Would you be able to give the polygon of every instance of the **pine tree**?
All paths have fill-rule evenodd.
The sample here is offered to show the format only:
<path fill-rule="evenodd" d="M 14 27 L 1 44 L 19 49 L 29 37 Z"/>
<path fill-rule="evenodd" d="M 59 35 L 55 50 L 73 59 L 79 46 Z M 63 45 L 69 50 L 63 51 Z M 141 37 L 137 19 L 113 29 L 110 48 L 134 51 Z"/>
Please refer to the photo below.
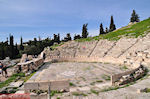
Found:
<path fill-rule="evenodd" d="M 20 43 L 20 50 L 24 50 L 23 42 L 23 38 L 21 36 Z"/>
<path fill-rule="evenodd" d="M 105 34 L 102 23 L 100 25 L 100 33 L 98 34 Z"/>
<path fill-rule="evenodd" d="M 82 31 L 82 38 L 87 38 L 88 36 L 88 30 L 87 32 L 88 29 L 87 28 L 88 24 L 83 24 Z"/>
<path fill-rule="evenodd" d="M 116 27 L 114 23 L 113 16 L 111 16 L 111 20 L 109 30 L 109 32 L 111 32 L 117 29 L 116 28 Z"/>
<path fill-rule="evenodd" d="M 130 20 L 130 22 L 139 22 L 140 21 L 139 18 L 138 14 L 136 14 L 135 10 L 133 10 Z"/>

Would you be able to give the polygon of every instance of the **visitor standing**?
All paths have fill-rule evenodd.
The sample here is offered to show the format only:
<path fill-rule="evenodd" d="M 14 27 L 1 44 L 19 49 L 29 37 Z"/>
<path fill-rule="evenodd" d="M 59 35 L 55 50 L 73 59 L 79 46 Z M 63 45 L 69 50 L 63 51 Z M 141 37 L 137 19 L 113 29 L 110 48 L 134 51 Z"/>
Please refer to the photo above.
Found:
<path fill-rule="evenodd" d="M 5 75 L 5 79 L 6 78 L 8 77 L 7 72 L 7 66 L 5 65 L 3 65 L 2 70 L 2 75 L 4 71 Z"/>
<path fill-rule="evenodd" d="M 2 70 L 3 66 L 3 65 L 0 61 L 0 74 L 4 75 L 3 74 Z"/>

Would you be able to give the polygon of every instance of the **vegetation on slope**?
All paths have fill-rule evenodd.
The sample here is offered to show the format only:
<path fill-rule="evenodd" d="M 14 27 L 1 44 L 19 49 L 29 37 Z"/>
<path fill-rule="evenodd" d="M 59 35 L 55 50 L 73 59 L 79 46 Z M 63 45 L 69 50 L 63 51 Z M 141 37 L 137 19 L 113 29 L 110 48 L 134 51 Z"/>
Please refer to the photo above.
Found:
<path fill-rule="evenodd" d="M 81 42 L 87 41 L 96 40 L 102 39 L 113 40 L 118 40 L 122 37 L 132 37 L 136 38 L 140 36 L 142 37 L 145 36 L 149 31 L 150 33 L 150 18 L 148 19 L 147 19 L 135 24 L 126 26 L 126 27 L 121 28 L 112 32 L 107 33 L 109 34 L 104 34 L 99 36 L 91 37 L 80 39 L 75 40 Z"/>

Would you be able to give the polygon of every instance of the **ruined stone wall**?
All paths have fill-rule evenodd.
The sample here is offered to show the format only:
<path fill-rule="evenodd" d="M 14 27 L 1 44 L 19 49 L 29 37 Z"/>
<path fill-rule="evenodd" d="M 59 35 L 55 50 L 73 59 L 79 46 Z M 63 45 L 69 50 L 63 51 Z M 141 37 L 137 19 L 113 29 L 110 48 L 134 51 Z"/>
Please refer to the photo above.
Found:
<path fill-rule="evenodd" d="M 44 62 L 45 61 L 41 58 L 35 58 L 37 59 L 33 59 L 33 60 L 21 63 L 18 63 L 15 67 L 15 69 L 16 67 L 15 72 L 24 72 L 24 73 L 31 72 L 38 69 Z M 21 70 L 22 71 L 20 71 L 20 70 Z"/>
<path fill-rule="evenodd" d="M 146 74 L 147 70 L 144 66 L 140 65 L 139 67 L 129 71 L 122 73 L 116 74 L 111 76 L 111 81 L 112 85 L 121 85 L 129 83 L 134 81 L 142 77 Z"/>

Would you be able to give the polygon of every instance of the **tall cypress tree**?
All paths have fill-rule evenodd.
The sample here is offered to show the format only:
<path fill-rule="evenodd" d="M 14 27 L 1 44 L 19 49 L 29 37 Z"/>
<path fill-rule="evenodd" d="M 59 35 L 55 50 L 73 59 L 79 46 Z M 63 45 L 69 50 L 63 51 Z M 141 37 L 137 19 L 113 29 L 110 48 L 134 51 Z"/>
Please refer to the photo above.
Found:
<path fill-rule="evenodd" d="M 58 45 L 60 42 L 60 34 L 58 32 L 57 39 Z"/>
<path fill-rule="evenodd" d="M 35 37 L 33 42 L 36 47 L 37 45 L 37 39 Z"/>
<path fill-rule="evenodd" d="M 20 43 L 20 50 L 24 50 L 23 42 L 23 38 L 21 36 Z"/>
<path fill-rule="evenodd" d="M 98 34 L 105 34 L 102 23 L 100 25 L 100 33 Z"/>
<path fill-rule="evenodd" d="M 16 57 L 19 53 L 18 47 L 17 42 L 14 48 L 14 51 Z"/>
<path fill-rule="evenodd" d="M 2 41 L 1 48 L 1 59 L 4 59 L 5 57 L 5 52 L 4 47 L 4 43 Z"/>
<path fill-rule="evenodd" d="M 111 16 L 111 20 L 109 30 L 111 32 L 117 29 L 116 28 L 116 27 L 114 23 L 113 16 Z"/>
<path fill-rule="evenodd" d="M 82 38 L 87 38 L 88 36 L 88 29 L 87 28 L 88 24 L 83 24 L 82 31 Z"/>
<path fill-rule="evenodd" d="M 139 22 L 140 21 L 139 18 L 138 14 L 136 14 L 135 10 L 133 10 L 130 20 L 130 22 Z"/>
<path fill-rule="evenodd" d="M 11 34 L 10 36 L 10 57 L 11 59 L 14 58 L 14 38 Z"/>

